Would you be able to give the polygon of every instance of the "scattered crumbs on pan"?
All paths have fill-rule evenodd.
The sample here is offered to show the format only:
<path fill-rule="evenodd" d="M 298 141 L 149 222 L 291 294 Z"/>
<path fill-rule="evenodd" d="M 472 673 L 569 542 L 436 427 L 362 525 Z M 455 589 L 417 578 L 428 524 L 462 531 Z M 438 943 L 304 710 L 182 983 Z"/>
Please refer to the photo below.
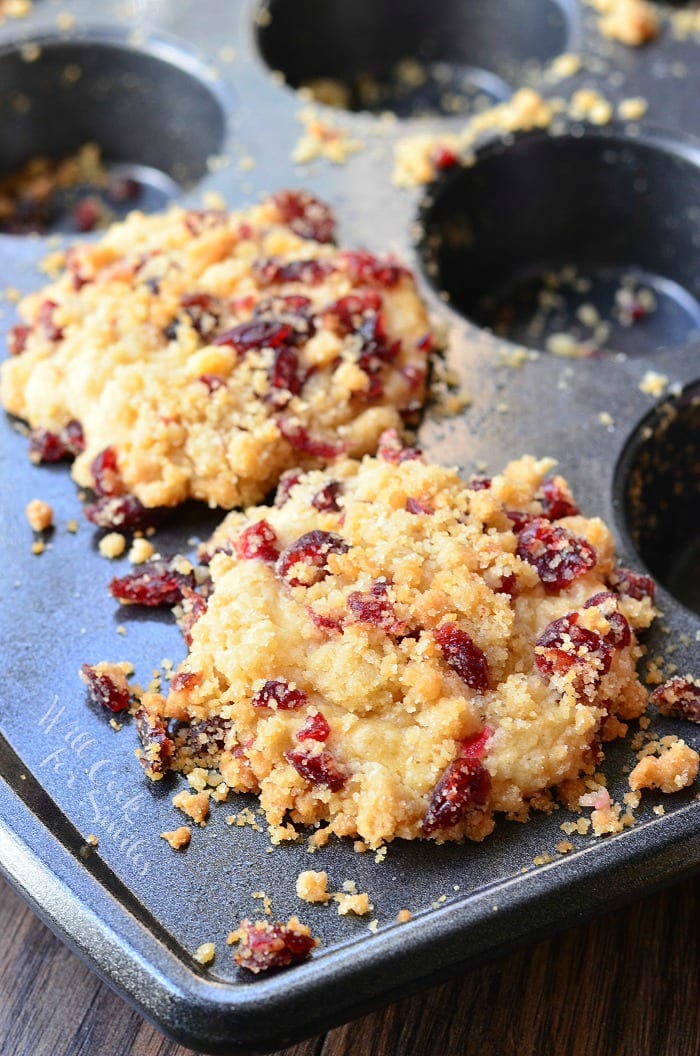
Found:
<path fill-rule="evenodd" d="M 396 916 L 396 922 L 400 924 L 409 922 L 413 917 L 412 912 L 408 909 L 403 909 L 399 910 Z"/>
<path fill-rule="evenodd" d="M 25 514 L 28 522 L 32 530 L 37 533 L 46 531 L 53 526 L 53 509 L 51 505 L 40 499 L 35 498 L 30 500 L 25 509 Z"/>
<path fill-rule="evenodd" d="M 32 12 L 32 0 L 0 0 L 0 25 L 7 19 L 19 19 L 27 17 Z"/>
<path fill-rule="evenodd" d="M 328 877 L 325 871 L 304 870 L 298 876 L 296 882 L 296 894 L 302 900 L 309 903 L 327 903 L 331 897 L 328 887 Z"/>
<path fill-rule="evenodd" d="M 584 0 L 599 13 L 598 28 L 602 36 L 632 47 L 638 47 L 652 41 L 659 33 L 659 20 L 655 6 L 646 0 Z"/>
<path fill-rule="evenodd" d="M 303 132 L 292 153 L 292 159 L 295 164 L 306 164 L 314 160 L 323 159 L 335 164 L 345 164 L 349 158 L 363 149 L 364 143 L 360 140 L 353 138 L 348 130 L 344 128 L 335 120 L 326 115 L 320 115 L 314 107 L 302 107 L 296 116 L 303 128 Z"/>
<path fill-rule="evenodd" d="M 98 547 L 99 553 L 104 557 L 111 560 L 117 559 L 123 555 L 126 549 L 127 543 L 125 538 L 120 532 L 109 532 L 99 540 Z"/>
<path fill-rule="evenodd" d="M 645 372 L 638 386 L 640 391 L 645 394 L 659 399 L 664 393 L 668 384 L 669 380 L 667 376 L 652 369 Z"/>

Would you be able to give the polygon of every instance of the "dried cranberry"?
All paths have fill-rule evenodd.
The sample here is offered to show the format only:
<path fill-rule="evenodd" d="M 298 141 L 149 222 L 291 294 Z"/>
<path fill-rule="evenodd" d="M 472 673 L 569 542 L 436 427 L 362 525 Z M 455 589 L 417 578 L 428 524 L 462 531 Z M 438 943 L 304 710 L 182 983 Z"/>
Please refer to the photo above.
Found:
<path fill-rule="evenodd" d="M 186 737 L 187 742 L 196 753 L 201 755 L 211 750 L 219 751 L 223 750 L 227 733 L 231 726 L 230 722 L 218 716 L 211 716 L 199 722 L 190 724 L 187 730 Z"/>
<path fill-rule="evenodd" d="M 335 239 L 335 220 L 333 214 L 327 205 L 307 192 L 299 190 L 282 190 L 271 196 L 271 201 L 277 208 L 281 221 L 302 238 L 322 243 L 332 243 Z"/>
<path fill-rule="evenodd" d="M 111 595 L 122 602 L 144 605 L 148 607 L 173 606 L 181 602 L 183 597 L 183 588 L 195 589 L 194 572 L 179 572 L 175 565 L 182 558 L 158 558 L 143 563 L 138 570 L 123 577 L 114 578 L 109 585 Z"/>
<path fill-rule="evenodd" d="M 197 380 L 205 386 L 210 394 L 222 388 L 225 388 L 227 384 L 227 379 L 221 375 L 213 374 L 205 374 L 200 376 Z"/>
<path fill-rule="evenodd" d="M 407 512 L 416 515 L 431 515 L 435 512 L 431 507 L 423 503 L 419 500 L 409 497 L 406 502 L 405 507 Z"/>
<path fill-rule="evenodd" d="M 76 420 L 70 420 L 66 426 L 57 433 L 41 429 L 35 429 L 30 433 L 29 444 L 29 459 L 36 464 L 41 463 L 54 463 L 67 458 L 73 458 L 84 450 L 85 443 L 81 424 Z"/>
<path fill-rule="evenodd" d="M 432 792 L 428 807 L 423 822 L 423 833 L 427 836 L 444 829 L 451 828 L 473 811 L 482 810 L 487 804 L 491 788 L 491 776 L 478 759 L 458 757 L 446 769 Z"/>
<path fill-rule="evenodd" d="M 563 675 L 576 665 L 585 665 L 593 668 L 595 680 L 608 671 L 611 663 L 612 645 L 596 632 L 578 626 L 580 613 L 572 612 L 551 622 L 545 629 L 536 641 L 535 663 L 538 670 L 543 676 Z"/>
<path fill-rule="evenodd" d="M 254 694 L 251 702 L 254 707 L 287 710 L 295 709 L 308 704 L 308 697 L 302 690 L 291 687 L 285 680 L 276 679 L 266 681 L 261 689 Z"/>
<path fill-rule="evenodd" d="M 342 335 L 346 335 L 357 332 L 368 315 L 373 321 L 382 305 L 382 296 L 375 291 L 367 290 L 360 294 L 356 293 L 348 295 L 328 305 L 322 313 L 330 326 Z"/>
<path fill-rule="evenodd" d="M 261 520 L 244 529 L 234 542 L 234 549 L 237 556 L 241 559 L 258 559 L 263 561 L 272 562 L 276 561 L 279 555 L 277 534 L 266 520 Z"/>
<path fill-rule="evenodd" d="M 77 203 L 73 210 L 72 218 L 74 226 L 78 232 L 85 233 L 93 231 L 100 221 L 101 211 L 99 199 L 92 196 L 86 196 Z"/>
<path fill-rule="evenodd" d="M 513 510 L 509 509 L 504 511 L 509 519 L 513 522 L 513 531 L 518 535 L 526 527 L 536 519 L 535 516 L 525 511 Z"/>
<path fill-rule="evenodd" d="M 289 499 L 291 491 L 300 481 L 302 474 L 300 470 L 295 469 L 289 470 L 282 474 L 279 481 L 275 497 L 274 504 L 277 508 L 283 506 Z"/>
<path fill-rule="evenodd" d="M 485 476 L 473 476 L 468 482 L 466 486 L 468 490 L 477 491 L 490 489 L 492 485 L 492 478 Z"/>
<path fill-rule="evenodd" d="M 574 579 L 592 569 L 596 563 L 596 551 L 588 541 L 560 527 L 553 526 L 543 518 L 535 518 L 523 528 L 518 537 L 517 552 L 518 557 L 534 566 L 547 593 L 556 593 L 566 588 Z"/>
<path fill-rule="evenodd" d="M 284 753 L 285 758 L 303 778 L 315 785 L 327 786 L 332 792 L 339 791 L 346 783 L 347 775 L 339 766 L 336 759 L 329 752 L 323 751 L 317 754 L 310 753 L 300 749 L 292 749 Z"/>
<path fill-rule="evenodd" d="M 339 511 L 340 507 L 337 500 L 343 491 L 343 485 L 338 481 L 330 481 L 313 495 L 310 501 L 312 506 L 319 512 L 335 512 Z"/>
<path fill-rule="evenodd" d="M 285 323 L 274 321 L 257 320 L 240 324 L 232 329 L 224 332 L 214 339 L 213 345 L 231 345 L 239 355 L 244 355 L 247 351 L 266 347 L 277 348 L 293 335 L 292 327 Z"/>
<path fill-rule="evenodd" d="M 357 251 L 340 253 L 340 260 L 354 282 L 359 283 L 374 283 L 383 287 L 390 288 L 396 285 L 404 275 L 409 274 L 403 266 L 391 260 L 381 260 L 367 252 Z"/>
<path fill-rule="evenodd" d="M 140 187 L 138 182 L 134 178 L 114 176 L 110 179 L 107 190 L 107 193 L 111 201 L 118 204 L 132 201 L 140 194 Z"/>
<path fill-rule="evenodd" d="M 422 459 L 422 452 L 417 448 L 403 446 L 397 431 L 392 429 L 386 431 L 380 436 L 378 450 L 378 457 L 387 462 L 394 464 L 398 464 L 406 461 Z"/>
<path fill-rule="evenodd" d="M 118 465 L 116 450 L 111 446 L 106 448 L 95 457 L 91 463 L 90 470 L 93 480 L 93 488 L 97 495 L 102 497 L 122 494 L 123 487 Z"/>
<path fill-rule="evenodd" d="M 174 743 L 168 735 L 166 724 L 160 716 L 151 716 L 142 708 L 136 713 L 136 728 L 143 747 L 143 754 L 139 760 L 142 766 L 153 774 L 161 774 L 167 771 L 173 758 L 174 748 Z"/>
<path fill-rule="evenodd" d="M 195 332 L 204 340 L 208 339 L 214 332 L 218 324 L 221 312 L 221 307 L 217 299 L 206 293 L 184 294 L 180 300 L 180 306 Z M 166 336 L 170 339 L 174 339 L 177 335 L 177 319 L 166 329 Z"/>
<path fill-rule="evenodd" d="M 430 159 L 436 170 L 441 171 L 452 167 L 457 164 L 458 156 L 456 152 L 451 148 L 442 144 L 438 144 L 431 150 Z"/>
<path fill-rule="evenodd" d="M 545 481 L 542 485 L 537 496 L 542 504 L 543 516 L 551 520 L 558 520 L 562 518 L 577 515 L 580 511 L 574 503 L 562 477 L 555 477 Z"/>
<path fill-rule="evenodd" d="M 299 359 L 295 349 L 284 345 L 276 349 L 269 377 L 270 385 L 276 389 L 285 390 L 293 395 L 299 394 L 306 379 L 305 373 L 301 372 L 299 368 Z"/>
<path fill-rule="evenodd" d="M 254 318 L 268 322 L 289 325 L 292 331 L 287 339 L 286 343 L 299 345 L 304 343 L 314 334 L 316 329 L 313 314 L 313 305 L 309 298 L 297 295 L 279 295 L 258 301 L 254 309 Z"/>
<path fill-rule="evenodd" d="M 488 663 L 483 652 L 474 642 L 468 634 L 452 623 L 444 623 L 434 630 L 434 637 L 441 649 L 444 658 L 447 663 L 469 687 L 478 690 L 486 690 L 489 686 L 489 672 Z"/>
<path fill-rule="evenodd" d="M 170 692 L 180 692 L 189 690 L 199 683 L 201 677 L 193 672 L 183 671 L 178 671 L 172 678 L 170 684 Z"/>
<path fill-rule="evenodd" d="M 57 342 L 63 339 L 63 329 L 57 326 L 54 321 L 54 312 L 58 306 L 56 302 L 49 300 L 45 300 L 40 306 L 37 317 L 37 323 L 43 330 L 46 336 L 50 341 Z"/>
<path fill-rule="evenodd" d="M 344 634 L 344 622 L 342 617 L 319 613 L 311 607 L 307 607 L 307 611 L 310 618 L 316 627 L 329 637 L 335 633 Z"/>
<path fill-rule="evenodd" d="M 403 635 L 406 629 L 405 622 L 398 619 L 392 604 L 387 598 L 373 593 L 352 592 L 348 597 L 347 604 L 353 615 L 358 622 L 370 623 L 386 633 L 396 635 Z"/>
<path fill-rule="evenodd" d="M 20 355 L 25 349 L 29 337 L 32 331 L 31 327 L 23 325 L 15 325 L 10 330 L 8 334 L 8 344 L 10 355 Z"/>
<path fill-rule="evenodd" d="M 425 370 L 410 364 L 400 368 L 400 373 L 406 380 L 411 391 L 414 392 L 422 388 L 425 382 L 426 376 Z"/>
<path fill-rule="evenodd" d="M 348 446 L 343 443 L 335 443 L 313 438 L 306 429 L 295 419 L 279 418 L 277 422 L 277 426 L 283 438 L 295 449 L 312 457 L 324 459 L 332 459 L 343 453 Z"/>
<path fill-rule="evenodd" d="M 134 495 L 128 494 L 110 496 L 100 496 L 95 503 L 84 506 L 83 512 L 88 521 L 98 527 L 113 530 L 134 531 L 153 526 L 158 523 L 163 515 L 163 509 L 157 508 L 146 508 Z"/>
<path fill-rule="evenodd" d="M 191 209 L 185 215 L 183 221 L 188 232 L 195 237 L 199 236 L 204 230 L 215 228 L 224 224 L 227 219 L 226 213 L 221 210 L 207 209 L 209 210 L 199 210 Z"/>
<path fill-rule="evenodd" d="M 597 607 L 603 615 L 608 623 L 610 628 L 605 637 L 615 648 L 626 648 L 631 643 L 631 632 L 629 624 L 625 617 L 619 610 L 618 596 L 610 592 L 599 592 L 586 601 L 583 608 Z"/>
<path fill-rule="evenodd" d="M 240 938 L 235 958 L 237 965 L 256 974 L 263 971 L 280 969 L 305 960 L 315 946 L 315 941 L 312 936 L 278 923 L 269 923 L 265 921 L 252 922 L 248 920 L 242 920 L 238 930 Z"/>
<path fill-rule="evenodd" d="M 282 552 L 277 563 L 277 573 L 288 582 L 290 586 L 309 585 L 319 582 L 328 574 L 327 561 L 329 554 L 345 554 L 349 549 L 348 544 L 337 534 L 316 529 L 304 534 Z M 302 578 L 294 571 L 299 566 L 303 566 Z"/>
<path fill-rule="evenodd" d="M 269 259 L 256 262 L 253 270 L 258 283 L 263 286 L 296 282 L 300 282 L 308 286 L 317 285 L 324 281 L 335 269 L 331 261 L 308 259 L 283 262 L 273 259 Z"/>
<path fill-rule="evenodd" d="M 420 338 L 416 343 L 416 349 L 428 354 L 433 351 L 435 344 L 435 340 L 432 332 L 428 332 Z"/>
<path fill-rule="evenodd" d="M 516 597 L 518 592 L 518 582 L 516 574 L 509 574 L 501 577 L 497 586 L 494 587 L 495 592 L 507 594 L 512 599 Z"/>
<path fill-rule="evenodd" d="M 653 603 L 655 595 L 656 585 L 652 578 L 625 568 L 618 568 L 610 575 L 610 583 L 619 594 L 630 597 L 636 600 L 642 600 L 648 596 Z"/>
<path fill-rule="evenodd" d="M 95 703 L 114 713 L 119 713 L 127 710 L 130 706 L 131 696 L 128 686 L 121 684 L 107 671 L 98 671 L 95 666 L 83 664 L 81 668 L 81 678 L 88 688 L 90 696 Z"/>
<path fill-rule="evenodd" d="M 307 717 L 295 736 L 298 741 L 311 740 L 322 742 L 326 741 L 330 735 L 331 731 L 329 724 L 322 713 L 318 712 Z"/>
<path fill-rule="evenodd" d="M 461 742 L 459 756 L 462 758 L 479 759 L 483 758 L 486 752 L 486 745 L 493 735 L 493 730 L 486 725 L 481 732 Z"/>
<path fill-rule="evenodd" d="M 203 597 L 199 592 L 187 586 L 183 585 L 181 589 L 183 614 L 179 621 L 179 625 L 185 641 L 189 647 L 192 643 L 192 630 L 194 626 L 207 609 L 208 603 L 207 598 Z"/>
<path fill-rule="evenodd" d="M 651 702 L 656 706 L 660 714 L 673 718 L 683 719 L 696 723 L 700 723 L 700 683 L 689 675 L 673 677 L 664 684 L 653 691 L 650 698 Z"/>

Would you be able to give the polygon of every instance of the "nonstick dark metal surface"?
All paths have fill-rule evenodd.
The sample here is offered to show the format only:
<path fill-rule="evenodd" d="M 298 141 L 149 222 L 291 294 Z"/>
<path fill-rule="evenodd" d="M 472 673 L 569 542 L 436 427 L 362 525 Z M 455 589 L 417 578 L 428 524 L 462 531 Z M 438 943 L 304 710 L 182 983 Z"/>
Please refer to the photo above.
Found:
<path fill-rule="evenodd" d="M 698 672 L 698 379 L 700 375 L 700 43 L 674 41 L 667 29 L 645 50 L 600 41 L 592 12 L 573 3 L 539 0 L 526 6 L 511 0 L 406 4 L 399 18 L 395 3 L 274 0 L 269 23 L 248 0 L 134 4 L 127 23 L 124 4 L 36 1 L 30 19 L 0 25 L 0 169 L 9 171 L 36 153 L 67 154 L 90 139 L 101 143 L 106 159 L 143 181 L 143 208 L 159 208 L 169 199 L 198 204 L 204 191 L 218 191 L 233 208 L 281 186 L 305 186 L 335 207 L 342 245 L 394 251 L 415 268 L 435 317 L 451 327 L 449 360 L 473 399 L 457 419 L 426 415 L 419 442 L 434 460 L 493 472 L 522 452 L 556 457 L 584 512 L 614 526 L 621 562 L 657 575 L 661 616 L 645 641 L 652 657 L 672 643 L 678 670 Z M 46 921 L 106 979 L 170 1035 L 204 1052 L 264 1052 L 331 1026 L 500 952 L 696 870 L 700 857 L 700 805 L 692 789 L 664 799 L 663 817 L 652 812 L 658 797 L 646 795 L 635 827 L 606 840 L 574 837 L 575 851 L 563 858 L 554 853 L 566 815 L 536 816 L 525 826 L 503 821 L 486 843 L 444 847 L 396 841 L 380 864 L 337 841 L 310 857 L 302 843 L 269 851 L 265 833 L 225 825 L 224 816 L 256 801 L 243 797 L 217 811 L 184 856 L 174 855 L 157 833 L 174 826 L 170 784 L 153 787 L 141 776 L 131 725 L 117 734 L 87 701 L 76 671 L 86 661 L 129 659 L 143 683 L 163 657 L 177 663 L 185 651 L 171 620 L 114 607 L 106 587 L 118 567 L 101 558 L 66 467 L 32 467 L 24 439 L 5 418 L 0 426 L 2 480 L 0 618 L 4 657 L 0 746 L 0 869 Z M 366 144 L 344 167 L 318 161 L 301 170 L 289 159 L 300 132 L 298 96 L 270 76 L 263 54 L 295 84 L 335 72 L 349 79 L 369 69 L 389 82 L 394 61 L 417 53 L 492 99 L 504 98 L 518 76 L 557 96 L 591 85 L 611 100 L 644 95 L 650 111 L 638 125 L 582 126 L 485 142 L 474 167 L 447 171 L 429 191 L 400 191 L 390 183 L 393 141 L 414 131 L 459 128 L 463 116 L 401 117 L 391 127 L 373 112 L 326 113 Z M 611 350 L 594 359 L 562 359 L 544 352 L 515 368 L 510 344 L 469 321 L 493 323 L 493 305 L 526 298 L 544 272 L 573 266 L 593 281 L 587 297 L 604 309 L 619 278 L 630 271 L 655 292 L 658 306 L 647 322 L 611 335 Z M 276 920 L 298 912 L 324 943 L 308 963 L 276 976 L 246 981 L 234 967 L 224 939 L 242 916 L 259 914 L 255 890 L 271 896 Z M 379 929 L 297 901 L 293 878 L 305 868 L 327 869 L 333 886 L 352 878 L 373 900 Z M 45 281 L 37 266 L 50 247 L 47 236 L 0 236 L 3 284 L 25 293 Z M 214 527 L 220 515 L 191 504 L 158 533 L 162 552 L 184 550 Z M 34 556 L 23 509 L 37 495 L 53 505 L 57 527 L 45 554 Z M 542 82 L 532 64 L 581 47 L 589 67 L 561 85 Z M 612 794 L 622 796 L 632 751 L 616 744 L 606 763 Z M 638 387 L 649 369 L 668 378 L 672 415 Z M 191 956 L 203 941 L 216 942 L 218 958 L 205 972 Z M 665 719 L 656 727 L 698 745 L 697 728 Z M 395 101 L 402 114 L 440 98 L 430 77 L 424 97 Z M 15 322 L 12 296 L 3 306 L 2 330 Z M 40 57 L 27 61 L 26 41 L 41 43 Z M 415 914 L 408 924 L 393 923 L 403 907 Z M 547 850 L 554 860 L 537 868 L 532 860 Z M 100 845 L 86 854 L 89 833 Z"/>

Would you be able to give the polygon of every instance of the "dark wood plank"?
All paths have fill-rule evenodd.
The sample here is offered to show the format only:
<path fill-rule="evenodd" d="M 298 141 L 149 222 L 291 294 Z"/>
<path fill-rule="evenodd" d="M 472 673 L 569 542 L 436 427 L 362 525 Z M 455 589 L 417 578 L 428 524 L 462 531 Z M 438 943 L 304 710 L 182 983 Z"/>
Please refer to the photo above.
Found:
<path fill-rule="evenodd" d="M 601 920 L 573 929 L 557 939 L 539 944 L 425 993 L 401 1002 L 313 1040 L 286 1050 L 278 1056 L 439 1056 L 477 1053 L 481 1056 L 688 1056 L 700 1053 L 700 958 L 698 897 L 700 882 L 691 880 Z M 189 1050 L 170 1042 L 113 994 L 39 922 L 6 885 L 0 883 L 0 1048 L 1 1056 L 193 1056 Z"/>

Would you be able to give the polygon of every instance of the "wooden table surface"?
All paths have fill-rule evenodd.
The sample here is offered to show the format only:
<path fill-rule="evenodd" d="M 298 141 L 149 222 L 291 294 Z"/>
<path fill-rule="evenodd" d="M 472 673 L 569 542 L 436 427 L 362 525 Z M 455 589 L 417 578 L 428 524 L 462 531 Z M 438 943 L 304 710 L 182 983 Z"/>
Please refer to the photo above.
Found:
<path fill-rule="evenodd" d="M 283 1052 L 285 1056 L 496 1056 L 698 1056 L 700 1052 L 700 880 L 691 880 L 649 897 L 617 913 L 570 930 L 559 937 L 521 951 L 495 963 Z M 0 880 L 0 1056 L 190 1056 L 190 1051 L 169 1041 L 118 998 L 63 946 Z"/>

